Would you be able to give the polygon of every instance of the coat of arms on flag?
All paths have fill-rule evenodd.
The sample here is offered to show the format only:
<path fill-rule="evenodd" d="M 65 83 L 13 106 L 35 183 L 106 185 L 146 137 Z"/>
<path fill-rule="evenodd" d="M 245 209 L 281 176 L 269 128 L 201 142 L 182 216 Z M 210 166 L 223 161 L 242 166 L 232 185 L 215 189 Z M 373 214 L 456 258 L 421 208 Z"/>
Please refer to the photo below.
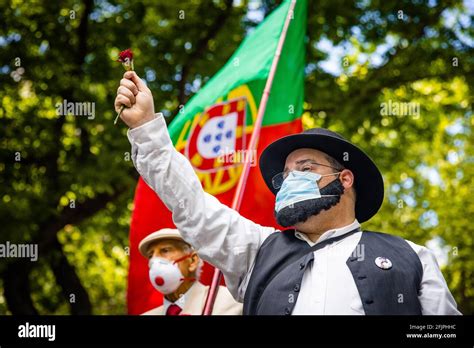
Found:
<path fill-rule="evenodd" d="M 213 173 L 219 170 L 240 165 L 239 156 L 246 148 L 246 111 L 247 101 L 245 97 L 241 97 L 233 100 L 221 102 L 211 106 L 201 114 L 190 133 L 186 147 L 185 154 L 189 159 L 196 171 Z"/>

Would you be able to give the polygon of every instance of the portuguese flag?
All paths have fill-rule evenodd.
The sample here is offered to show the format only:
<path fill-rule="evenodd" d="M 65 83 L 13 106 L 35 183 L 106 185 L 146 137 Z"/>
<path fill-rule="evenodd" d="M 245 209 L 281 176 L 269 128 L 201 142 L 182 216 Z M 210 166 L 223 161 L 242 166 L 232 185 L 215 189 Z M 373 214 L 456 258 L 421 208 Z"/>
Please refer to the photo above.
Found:
<path fill-rule="evenodd" d="M 267 17 L 243 42 L 224 66 L 182 109 L 169 126 L 169 133 L 177 150 L 184 154 L 192 164 L 204 190 L 215 196 L 224 204 L 231 205 L 243 165 L 243 160 L 250 139 L 264 89 L 286 18 L 290 16 L 288 29 L 275 74 L 264 116 L 256 154 L 253 158 L 240 210 L 242 215 L 262 225 L 279 227 L 275 221 L 273 213 L 275 197 L 266 186 L 259 171 L 257 160 L 265 147 L 276 139 L 302 130 L 301 120 L 304 96 L 304 69 L 306 18 L 307 5 L 305 0 L 298 0 L 295 5 L 289 0 L 284 2 Z M 146 235 L 165 227 L 174 228 L 170 212 L 141 178 L 136 189 L 130 232 L 130 262 L 127 299 L 129 314 L 140 314 L 162 304 L 162 296 L 154 289 L 149 281 L 147 260 L 139 254 L 138 244 Z M 205 265 L 201 279 L 204 284 L 210 284 L 213 271 L 212 265 Z"/>

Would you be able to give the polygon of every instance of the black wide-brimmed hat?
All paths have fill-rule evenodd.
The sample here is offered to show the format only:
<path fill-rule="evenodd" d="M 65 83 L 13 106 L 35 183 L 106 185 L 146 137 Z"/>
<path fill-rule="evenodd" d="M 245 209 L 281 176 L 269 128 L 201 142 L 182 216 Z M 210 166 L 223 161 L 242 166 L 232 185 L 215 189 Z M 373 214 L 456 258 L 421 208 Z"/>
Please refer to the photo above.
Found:
<path fill-rule="evenodd" d="M 286 158 L 292 151 L 302 148 L 309 148 L 318 150 L 327 154 L 337 160 L 346 168 L 353 172 L 355 179 L 356 199 L 355 214 L 358 221 L 363 222 L 368 220 L 377 213 L 383 201 L 384 193 L 384 185 L 382 175 L 373 161 L 359 148 L 345 139 L 339 134 L 323 128 L 312 128 L 297 134 L 286 136 L 277 140 L 266 147 L 261 155 L 259 163 L 260 169 L 265 182 L 271 191 L 275 194 L 279 191 L 273 187 L 272 182 L 273 177 L 284 170 Z"/>

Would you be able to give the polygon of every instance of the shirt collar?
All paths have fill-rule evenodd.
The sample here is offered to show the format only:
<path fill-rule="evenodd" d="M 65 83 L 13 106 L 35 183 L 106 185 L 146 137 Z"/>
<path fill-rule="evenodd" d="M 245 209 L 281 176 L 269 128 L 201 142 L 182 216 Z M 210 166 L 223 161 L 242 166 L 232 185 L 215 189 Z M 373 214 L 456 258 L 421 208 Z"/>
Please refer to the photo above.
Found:
<path fill-rule="evenodd" d="M 359 222 L 355 218 L 354 222 L 348 225 L 344 226 L 340 228 L 329 230 L 323 233 L 316 242 L 311 241 L 308 236 L 304 233 L 296 231 L 295 232 L 295 236 L 299 239 L 305 241 L 311 246 L 312 246 L 321 242 L 329 238 L 337 237 L 347 233 L 361 226 Z"/>
<path fill-rule="evenodd" d="M 178 306 L 183 310 L 186 302 L 186 297 L 187 295 L 195 285 L 195 282 L 191 287 L 174 302 L 169 301 L 165 296 L 164 299 L 163 305 L 164 309 L 164 313 L 166 313 L 170 305 L 174 304 Z"/>

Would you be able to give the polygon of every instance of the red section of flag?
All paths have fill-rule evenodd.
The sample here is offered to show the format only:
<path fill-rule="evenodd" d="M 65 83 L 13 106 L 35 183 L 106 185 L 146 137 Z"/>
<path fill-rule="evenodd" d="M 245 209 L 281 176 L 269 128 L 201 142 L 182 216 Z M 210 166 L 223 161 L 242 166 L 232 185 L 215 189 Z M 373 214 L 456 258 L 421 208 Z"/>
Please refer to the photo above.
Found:
<path fill-rule="evenodd" d="M 128 309 L 128 314 L 140 314 L 161 305 L 163 301 L 162 295 L 153 288 L 148 277 L 148 262 L 138 251 L 139 242 L 148 234 L 165 227 L 174 228 L 170 212 L 148 185 L 140 177 L 135 195 L 130 234 L 130 260 L 127 297 Z M 276 224 L 273 213 L 275 197 L 266 186 L 257 165 L 251 168 L 244 195 L 242 206 L 240 211 L 242 215 L 260 224 L 282 228 Z M 300 132 L 302 130 L 301 119 L 297 119 L 289 123 L 262 127 L 257 150 L 258 157 L 266 146 L 275 140 L 286 135 Z M 200 280 L 205 284 L 210 285 L 214 267 L 205 264 Z M 234 193 L 234 188 L 216 197 L 223 203 L 230 206 Z"/>

